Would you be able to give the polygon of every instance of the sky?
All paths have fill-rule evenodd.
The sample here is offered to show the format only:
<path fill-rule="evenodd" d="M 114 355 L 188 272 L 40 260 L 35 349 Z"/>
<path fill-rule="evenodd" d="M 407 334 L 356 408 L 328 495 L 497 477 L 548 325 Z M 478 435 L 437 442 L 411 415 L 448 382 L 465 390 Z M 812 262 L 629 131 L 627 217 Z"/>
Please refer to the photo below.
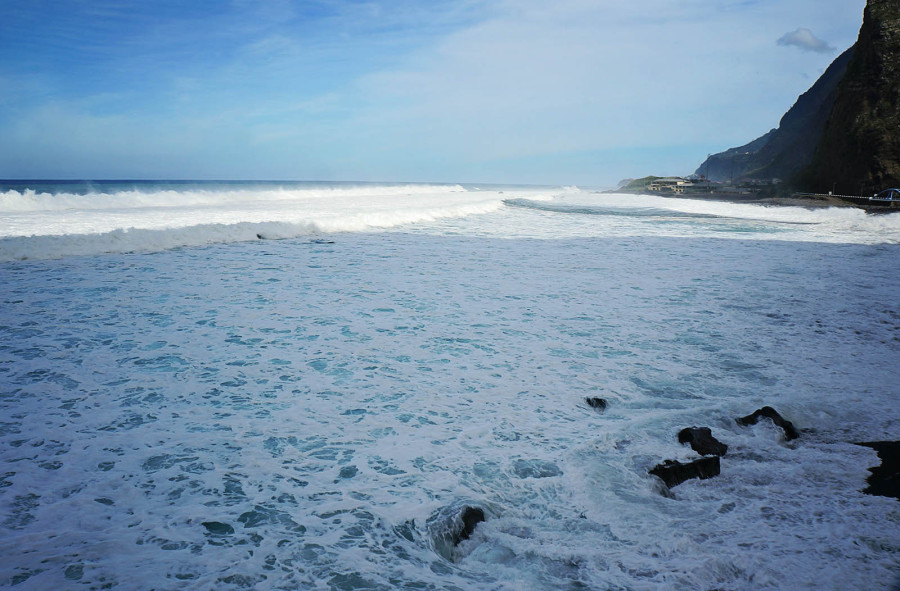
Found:
<path fill-rule="evenodd" d="M 192 179 L 381 181 L 545 184 L 610 187 L 624 177 L 691 174 L 709 154 L 746 143 L 769 130 L 838 55 L 856 41 L 866 0 L 210 0 L 0 0 L 0 179 Z"/>

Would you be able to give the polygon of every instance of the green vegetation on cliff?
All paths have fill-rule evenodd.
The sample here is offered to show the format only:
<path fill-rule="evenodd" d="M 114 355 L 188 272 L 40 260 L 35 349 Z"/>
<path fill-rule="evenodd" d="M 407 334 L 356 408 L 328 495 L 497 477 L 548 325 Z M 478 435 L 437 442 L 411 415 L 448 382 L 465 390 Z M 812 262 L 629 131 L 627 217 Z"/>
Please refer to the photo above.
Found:
<path fill-rule="evenodd" d="M 807 190 L 826 192 L 835 187 L 837 193 L 867 195 L 885 188 L 900 186 L 900 3 L 896 0 L 868 0 L 856 50 L 838 87 L 834 105 L 810 166 L 797 180 Z"/>
<path fill-rule="evenodd" d="M 857 43 L 834 61 L 819 79 L 782 118 L 779 127 L 745 145 L 709 157 L 695 172 L 699 175 L 706 175 L 713 181 L 763 180 L 777 178 L 784 180 L 781 191 L 790 190 L 851 195 L 869 195 L 886 188 L 900 186 L 900 0 L 868 0 Z"/>
<path fill-rule="evenodd" d="M 614 190 L 618 193 L 644 193 L 648 192 L 651 182 L 663 178 L 658 176 L 648 176 L 637 179 L 633 179 L 626 185 Z"/>

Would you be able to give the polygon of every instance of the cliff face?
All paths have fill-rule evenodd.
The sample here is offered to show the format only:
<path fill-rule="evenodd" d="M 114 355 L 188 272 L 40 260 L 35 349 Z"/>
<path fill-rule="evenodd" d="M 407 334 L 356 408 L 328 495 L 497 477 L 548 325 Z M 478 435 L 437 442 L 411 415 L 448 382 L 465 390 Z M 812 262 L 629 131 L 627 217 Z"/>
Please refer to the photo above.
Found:
<path fill-rule="evenodd" d="M 804 189 L 824 192 L 835 188 L 837 193 L 866 195 L 890 187 L 900 187 L 900 3 L 896 0 L 868 0 L 855 52 L 838 87 L 833 107 L 810 165 L 797 179 L 798 186 Z"/>
<path fill-rule="evenodd" d="M 854 54 L 853 46 L 838 57 L 808 91 L 801 95 L 793 106 L 781 119 L 779 127 L 745 145 L 710 156 L 697 170 L 695 174 L 704 175 L 714 181 L 725 181 L 747 179 L 790 179 L 810 163 L 836 98 L 836 90 Z"/>

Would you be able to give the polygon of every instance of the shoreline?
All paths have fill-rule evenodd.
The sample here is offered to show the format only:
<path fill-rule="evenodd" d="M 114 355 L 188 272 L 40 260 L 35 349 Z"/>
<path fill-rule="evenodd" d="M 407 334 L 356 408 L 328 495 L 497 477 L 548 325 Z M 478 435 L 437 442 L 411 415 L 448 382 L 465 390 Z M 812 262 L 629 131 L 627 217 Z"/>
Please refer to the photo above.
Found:
<path fill-rule="evenodd" d="M 900 212 L 900 209 L 888 206 L 864 205 L 853 203 L 835 196 L 805 196 L 801 197 L 789 196 L 761 196 L 753 194 L 736 194 L 732 195 L 720 193 L 692 193 L 682 194 L 655 192 L 643 192 L 637 193 L 616 191 L 622 194 L 657 196 L 668 198 L 691 199 L 726 202 L 740 204 L 752 204 L 768 206 L 789 207 L 802 207 L 810 209 L 838 207 L 859 209 L 871 213 L 883 213 Z"/>

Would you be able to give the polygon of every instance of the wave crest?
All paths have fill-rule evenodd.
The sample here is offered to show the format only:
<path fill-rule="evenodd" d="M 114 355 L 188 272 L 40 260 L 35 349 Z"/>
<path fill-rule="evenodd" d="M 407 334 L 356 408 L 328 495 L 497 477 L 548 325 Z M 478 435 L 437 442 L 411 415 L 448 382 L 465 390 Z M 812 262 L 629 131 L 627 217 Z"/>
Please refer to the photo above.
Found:
<path fill-rule="evenodd" d="M 272 202 L 313 201 L 347 198 L 361 198 L 370 199 L 392 195 L 429 195 L 455 193 L 465 193 L 466 189 L 459 185 L 365 185 L 296 187 L 288 186 L 203 187 L 203 185 L 191 186 L 183 189 L 147 187 L 108 191 L 63 191 L 57 192 L 28 189 L 17 190 L 11 189 L 0 193 L 0 213 L 77 210 L 111 210 L 176 207 L 242 205 L 248 205 Z"/>

